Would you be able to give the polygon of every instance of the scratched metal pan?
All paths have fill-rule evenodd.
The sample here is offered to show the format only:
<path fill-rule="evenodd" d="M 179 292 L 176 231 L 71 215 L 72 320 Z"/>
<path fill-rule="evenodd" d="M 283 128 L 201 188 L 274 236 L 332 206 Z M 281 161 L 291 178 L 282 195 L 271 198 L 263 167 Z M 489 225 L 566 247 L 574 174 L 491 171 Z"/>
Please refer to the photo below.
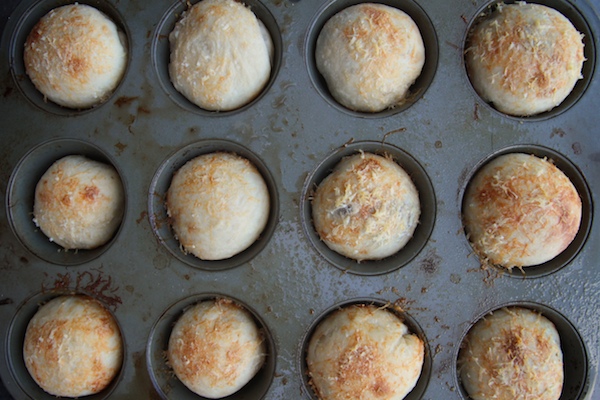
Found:
<path fill-rule="evenodd" d="M 0 4 L 2 40 L 0 50 L 0 112 L 2 116 L 2 145 L 0 149 L 0 187 L 4 202 L 0 216 L 0 399 L 50 398 L 37 386 L 25 369 L 21 350 L 26 325 L 39 306 L 60 293 L 84 293 L 102 301 L 115 316 L 126 344 L 123 367 L 109 387 L 92 398 L 195 398 L 171 372 L 162 354 L 173 323 L 186 307 L 204 298 L 229 297 L 248 309 L 262 328 L 268 343 L 267 361 L 254 380 L 231 399 L 315 398 L 305 375 L 305 341 L 321 318 L 342 305 L 363 302 L 392 305 L 427 344 L 427 364 L 411 399 L 469 399 L 460 382 L 456 361 L 464 335 L 479 318 L 505 305 L 520 305 L 539 311 L 557 325 L 565 358 L 565 384 L 561 400 L 594 399 L 600 392 L 598 380 L 600 329 L 600 223 L 595 214 L 600 188 L 600 75 L 597 70 L 600 32 L 600 6 L 593 0 L 534 0 L 563 12 L 583 35 L 586 60 L 581 78 L 566 101 L 551 111 L 532 117 L 518 118 L 502 114 L 481 99 L 470 84 L 463 57 L 469 29 L 498 5 L 494 0 L 376 0 L 404 11 L 418 24 L 426 47 L 425 68 L 404 103 L 379 113 L 358 113 L 337 104 L 315 66 L 314 51 L 318 34 L 329 17 L 359 0 L 249 0 L 245 2 L 265 24 L 274 42 L 271 76 L 264 90 L 249 104 L 231 112 L 211 112 L 196 107 L 175 90 L 168 77 L 169 48 L 168 35 L 189 4 L 182 0 L 83 0 L 111 17 L 123 33 L 129 51 L 125 76 L 106 102 L 86 110 L 67 109 L 45 100 L 26 75 L 22 51 L 27 35 L 40 17 L 57 6 L 72 3 L 66 0 L 5 0 Z M 464 192 L 476 171 L 495 156 L 517 151 L 550 158 L 574 183 L 582 199 L 583 215 L 580 230 L 571 246 L 556 259 L 522 272 L 482 267 L 463 231 L 461 212 Z M 310 207 L 311 192 L 342 157 L 361 151 L 389 155 L 408 172 L 418 189 L 423 211 L 413 239 L 398 253 L 382 260 L 357 263 L 330 251 L 313 229 Z M 218 150 L 236 152 L 253 161 L 266 180 L 273 206 L 266 230 L 248 250 L 228 260 L 207 263 L 181 252 L 166 217 L 163 195 L 175 170 L 192 156 Z M 91 251 L 62 251 L 33 224 L 33 193 L 36 182 L 52 162 L 66 154 L 82 154 L 116 167 L 126 193 L 125 216 L 116 234 L 106 245 Z"/>

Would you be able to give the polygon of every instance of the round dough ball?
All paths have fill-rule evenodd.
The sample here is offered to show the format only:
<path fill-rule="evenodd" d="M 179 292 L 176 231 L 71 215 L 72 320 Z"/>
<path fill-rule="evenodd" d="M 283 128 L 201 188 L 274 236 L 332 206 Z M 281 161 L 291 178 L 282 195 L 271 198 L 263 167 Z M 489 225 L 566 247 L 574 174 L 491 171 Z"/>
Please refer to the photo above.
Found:
<path fill-rule="evenodd" d="M 418 223 L 420 212 L 420 203 L 416 187 L 406 172 L 392 160 L 372 153 L 358 153 L 343 159 L 325 179 L 317 187 L 312 202 L 312 216 L 315 228 L 319 236 L 329 248 L 345 256 L 359 261 L 385 258 L 399 251 L 411 238 Z"/>
<path fill-rule="evenodd" d="M 54 396 L 67 397 L 82 397 L 100 392 L 112 381 L 121 368 L 123 356 L 123 345 L 120 331 L 110 312 L 97 301 L 87 296 L 77 295 L 65 295 L 53 299 L 41 307 L 29 322 L 25 335 L 23 353 L 26 367 L 35 382 L 45 391 Z"/>
<path fill-rule="evenodd" d="M 561 103 L 571 92 L 578 79 L 582 78 L 581 72 L 584 59 L 582 36 L 565 16 L 553 9 L 539 4 L 528 4 L 519 2 L 508 5 L 499 5 L 495 12 L 474 27 L 468 39 L 466 54 L 466 63 L 470 79 L 475 89 L 484 100 L 490 102 L 501 112 L 516 116 L 529 116 L 550 110 Z"/>
<path fill-rule="evenodd" d="M 402 400 L 415 386 L 421 373 L 424 359 L 424 343 L 415 335 L 410 333 L 404 323 L 394 313 L 373 305 L 354 305 L 345 307 L 332 313 L 319 324 L 310 338 L 306 358 L 310 383 L 320 400 L 339 399 L 354 399 L 373 400 L 377 399 Z"/>
<path fill-rule="evenodd" d="M 53 9 L 40 20 L 30 33 L 25 44 L 24 59 L 26 72 L 35 86 L 45 97 L 62 106 L 78 109 L 91 107 L 105 101 L 119 83 L 125 71 L 127 52 L 123 35 L 109 18 L 93 7 L 81 4 L 71 4 Z"/>
<path fill-rule="evenodd" d="M 261 92 L 270 78 L 271 66 L 272 39 L 264 26 L 249 8 L 234 0 L 202 0 L 185 12 L 169 36 L 171 52 L 169 68 L 170 78 L 176 89 L 189 100 L 203 109 L 215 111 L 229 111 L 240 107 L 250 102 Z"/>
<path fill-rule="evenodd" d="M 216 152 L 199 156 L 189 161 L 176 172 L 167 193 L 167 213 L 170 218 L 174 232 L 184 250 L 203 260 L 219 260 L 229 258 L 243 251 L 255 242 L 265 227 L 268 220 L 270 208 L 270 199 L 266 184 L 260 173 L 250 161 L 237 155 L 223 152 Z"/>
<path fill-rule="evenodd" d="M 34 222 L 50 240 L 67 249 L 92 249 L 103 245 L 113 237 L 122 220 L 124 209 L 124 190 L 118 173 L 112 166 L 77 155 L 71 155 L 58 160 L 46 171 L 37 184 L 35 192 L 34 209 Z"/>
<path fill-rule="evenodd" d="M 582 210 L 581 200 L 576 189 L 567 176 L 548 160 L 521 153 L 514 153 L 500 156 L 483 166 L 476 174 L 466 190 L 463 208 L 464 223 L 467 235 L 475 251 L 485 264 L 499 265 L 511 269 L 541 264 L 554 258 L 570 244 L 577 234 L 581 220 Z"/>
<path fill-rule="evenodd" d="M 186 310 L 173 328 L 168 345 L 168 361 L 180 381 L 194 393 L 207 398 L 220 398 L 228 396 L 238 391 L 252 379 L 263 365 L 265 359 L 266 349 L 263 338 L 256 324 L 248 311 L 228 300 L 219 299 L 199 303 Z"/>
<path fill-rule="evenodd" d="M 403 11 L 381 4 L 365 3 L 348 7 L 335 15 L 326 22 L 317 39 L 315 54 L 317 68 L 324 78 L 333 97 L 344 106 L 352 110 L 363 112 L 378 112 L 401 103 L 407 97 L 409 88 L 421 74 L 425 59 L 425 49 L 419 29 L 413 20 Z"/>
<path fill-rule="evenodd" d="M 485 400 L 489 399 L 502 400 L 524 399 L 555 400 L 560 399 L 563 383 L 563 359 L 559 335 L 554 325 L 546 318 L 538 313 L 528 309 L 519 307 L 512 307 L 498 310 L 478 321 L 469 332 L 464 341 L 458 359 L 459 372 L 462 384 L 472 400 Z"/>

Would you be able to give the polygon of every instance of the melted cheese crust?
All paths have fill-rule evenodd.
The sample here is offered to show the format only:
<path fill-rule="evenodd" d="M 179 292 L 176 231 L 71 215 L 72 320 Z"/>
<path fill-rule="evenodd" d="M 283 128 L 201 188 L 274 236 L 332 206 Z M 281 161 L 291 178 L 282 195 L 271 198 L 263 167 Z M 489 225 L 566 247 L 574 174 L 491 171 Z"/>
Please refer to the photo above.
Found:
<path fill-rule="evenodd" d="M 174 327 L 169 340 L 168 351 L 168 361 L 177 376 L 185 386 L 198 395 L 210 398 L 220 398 L 228 396 L 236 392 L 252 379 L 264 363 L 266 350 L 263 338 L 253 319 L 245 309 L 228 300 L 219 299 L 215 301 L 204 301 L 186 310 Z"/>
<path fill-rule="evenodd" d="M 561 351 L 559 334 L 553 324 L 545 317 L 531 310 L 518 307 L 513 307 L 495 311 L 490 315 L 477 322 L 467 335 L 459 356 L 458 362 L 461 381 L 472 400 L 484 400 L 488 399 L 503 400 L 521 399 L 528 400 L 558 400 L 561 395 L 563 383 L 563 356 Z"/>
<path fill-rule="evenodd" d="M 80 397 L 100 392 L 114 379 L 121 367 L 123 355 L 123 346 L 120 331 L 112 316 L 100 303 L 88 296 L 61 296 L 50 301 L 41 307 L 28 324 L 25 336 L 23 352 L 26 367 L 32 377 L 41 388 L 54 396 L 71 397 Z"/>
<path fill-rule="evenodd" d="M 418 27 L 406 13 L 392 7 L 380 4 L 365 3 L 346 8 L 327 21 L 317 39 L 315 54 L 317 68 L 324 78 L 332 95 L 339 103 L 352 110 L 366 112 L 378 112 L 401 103 L 407 96 L 409 88 L 420 75 L 425 59 L 425 48 Z"/>
<path fill-rule="evenodd" d="M 571 243 L 578 231 L 582 213 L 582 203 L 576 189 L 565 174 L 550 162 L 532 155 L 515 153 L 498 157 L 487 164 L 475 175 L 465 194 L 464 221 L 466 231 L 475 251 L 484 262 L 503 266 L 507 268 L 532 266 L 551 260 L 559 254 Z"/>
<path fill-rule="evenodd" d="M 392 312 L 370 305 L 354 305 L 337 310 L 320 323 L 310 338 L 306 357 L 310 382 L 320 400 L 351 400 L 359 398 L 365 400 L 401 400 L 414 388 L 420 375 L 424 358 L 424 343 L 415 335 L 410 333 L 404 323 Z"/>
<path fill-rule="evenodd" d="M 578 79 L 582 78 L 581 72 L 584 60 L 582 35 L 578 32 L 568 19 L 554 9 L 542 5 L 519 3 L 508 5 L 502 5 L 488 18 L 478 24 L 470 34 L 466 54 L 466 63 L 472 84 L 481 97 L 490 102 L 501 112 L 517 116 L 528 116 L 547 111 L 558 105 L 570 94 Z"/>
<path fill-rule="evenodd" d="M 316 231 L 329 248 L 347 257 L 358 260 L 381 259 L 396 253 L 410 240 L 417 225 L 420 214 L 420 204 L 416 187 L 406 172 L 392 160 L 372 153 L 360 153 L 345 158 L 335 167 L 334 171 L 321 182 L 316 190 L 312 203 L 312 215 Z"/>
<path fill-rule="evenodd" d="M 122 36 L 113 22 L 101 12 L 90 6 L 79 4 L 74 4 L 56 8 L 45 15 L 31 31 L 25 44 L 24 57 L 26 71 L 36 88 L 48 99 L 62 106 L 79 109 L 91 107 L 104 101 L 117 86 L 125 72 L 127 51 Z"/>
<path fill-rule="evenodd" d="M 112 238 L 121 223 L 124 211 L 124 190 L 118 173 L 112 166 L 92 160 L 82 156 L 71 155 L 57 161 L 43 174 L 36 187 L 34 205 L 34 222 L 48 238 L 66 249 L 93 249 L 106 243 Z"/>
<path fill-rule="evenodd" d="M 184 13 L 169 36 L 171 51 L 169 69 L 170 77 L 176 89 L 189 100 L 203 109 L 217 111 L 226 111 L 238 108 L 253 100 L 262 90 L 270 78 L 271 66 L 272 39 L 264 27 L 251 10 L 235 0 L 204 0 L 197 3 Z"/>

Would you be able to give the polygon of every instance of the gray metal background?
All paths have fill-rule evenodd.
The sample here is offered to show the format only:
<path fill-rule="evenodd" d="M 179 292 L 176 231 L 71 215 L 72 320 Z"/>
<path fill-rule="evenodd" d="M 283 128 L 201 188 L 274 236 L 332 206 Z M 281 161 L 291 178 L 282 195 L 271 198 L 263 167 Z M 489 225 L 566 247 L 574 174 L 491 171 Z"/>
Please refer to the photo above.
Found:
<path fill-rule="evenodd" d="M 596 205 L 600 191 L 600 75 L 597 70 L 586 92 L 570 110 L 543 121 L 523 121 L 503 116 L 484 105 L 470 87 L 462 63 L 461 48 L 467 24 L 485 2 L 478 0 L 418 0 L 436 30 L 440 58 L 432 85 L 417 103 L 400 113 L 380 118 L 359 118 L 334 108 L 317 93 L 308 75 L 304 49 L 307 32 L 323 2 L 316 0 L 266 0 L 262 2 L 278 22 L 282 43 L 281 67 L 270 90 L 253 106 L 232 115 L 213 117 L 189 112 L 176 105 L 159 84 L 150 54 L 156 26 L 174 1 L 116 0 L 111 2 L 122 15 L 130 32 L 131 60 L 125 79 L 108 104 L 79 116 L 68 117 L 49 114 L 32 105 L 18 89 L 9 71 L 8 40 L 12 32 L 4 31 L 0 59 L 0 113 L 1 117 L 0 192 L 5 199 L 9 177 L 20 159 L 39 143 L 51 138 L 79 138 L 96 144 L 114 159 L 124 178 L 128 201 L 124 224 L 115 243 L 99 258 L 79 266 L 65 267 L 47 263 L 26 251 L 9 228 L 5 207 L 0 213 L 0 377 L 14 398 L 26 398 L 8 369 L 6 338 L 9 324 L 20 305 L 31 296 L 68 278 L 73 289 L 78 276 L 88 276 L 108 284 L 105 294 L 122 300 L 114 309 L 127 345 L 123 374 L 111 398 L 156 398 L 146 367 L 145 350 L 152 325 L 169 306 L 189 295 L 216 292 L 236 297 L 254 308 L 270 329 L 277 349 L 276 373 L 266 399 L 304 398 L 298 355 L 303 336 L 316 317 L 337 302 L 366 297 L 399 302 L 422 327 L 432 351 L 433 363 L 425 399 L 460 399 L 454 376 L 456 350 L 463 333 L 478 315 L 505 302 L 530 301 L 546 304 L 568 317 L 581 333 L 590 355 L 589 383 L 600 397 L 597 380 L 600 327 L 600 243 L 599 218 L 595 218 L 585 247 L 569 265 L 552 275 L 530 280 L 503 276 L 488 283 L 461 230 L 460 211 L 461 193 L 474 167 L 489 154 L 506 146 L 540 144 L 563 154 L 579 168 L 589 184 Z M 425 247 L 410 263 L 396 271 L 378 276 L 345 274 L 325 261 L 311 245 L 301 226 L 301 193 L 305 179 L 333 150 L 353 140 L 384 140 L 413 155 L 424 167 L 435 188 L 437 211 L 433 232 Z M 208 272 L 190 267 L 176 259 L 155 239 L 147 214 L 149 185 L 156 171 L 169 154 L 194 141 L 212 138 L 227 139 L 246 146 L 263 160 L 275 179 L 280 209 L 278 224 L 264 250 L 249 262 L 227 271 Z M 598 48 L 600 5 L 592 0 L 573 1 L 586 16 Z M 2 25 L 13 23 L 9 16 L 19 2 L 6 0 L 1 3 Z"/>

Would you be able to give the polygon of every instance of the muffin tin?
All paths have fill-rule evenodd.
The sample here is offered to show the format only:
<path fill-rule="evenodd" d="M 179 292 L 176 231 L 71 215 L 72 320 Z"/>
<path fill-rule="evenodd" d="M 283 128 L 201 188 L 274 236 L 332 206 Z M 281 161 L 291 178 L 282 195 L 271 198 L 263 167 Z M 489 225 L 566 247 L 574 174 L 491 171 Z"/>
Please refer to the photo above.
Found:
<path fill-rule="evenodd" d="M 598 380 L 600 321 L 599 227 L 594 208 L 600 189 L 600 82 L 597 67 L 600 32 L 600 7 L 590 0 L 535 0 L 563 11 L 585 35 L 586 60 L 582 79 L 564 105 L 537 117 L 517 118 L 503 115 L 481 100 L 470 85 L 462 56 L 468 28 L 494 3 L 476 0 L 439 1 L 383 0 L 408 12 L 419 25 L 426 45 L 427 63 L 406 104 L 374 115 L 349 111 L 335 102 L 317 72 L 312 55 L 319 29 L 331 15 L 358 0 L 255 0 L 247 2 L 264 23 L 275 41 L 272 77 L 264 91 L 250 104 L 231 112 L 210 112 L 196 108 L 173 89 L 168 79 L 168 34 L 187 2 L 79 0 L 100 9 L 113 18 L 125 33 L 130 51 L 125 77 L 113 95 L 102 105 L 86 110 L 69 110 L 44 101 L 27 78 L 22 61 L 22 45 L 30 29 L 51 8 L 70 3 L 64 0 L 10 0 L 2 3 L 0 106 L 3 117 L 3 145 L 0 149 L 1 192 L 6 202 L 0 213 L 0 361 L 0 377 L 11 398 L 52 398 L 39 390 L 25 370 L 21 354 L 23 331 L 38 305 L 62 293 L 86 293 L 100 300 L 114 313 L 126 343 L 123 369 L 108 389 L 93 398 L 194 398 L 171 376 L 162 354 L 170 325 L 185 307 L 205 298 L 228 297 L 247 307 L 262 327 L 268 344 L 267 362 L 254 380 L 233 398 L 313 398 L 305 379 L 304 350 L 306 339 L 320 318 L 341 305 L 364 302 L 393 306 L 427 342 L 426 366 L 411 399 L 467 399 L 456 372 L 456 360 L 463 336 L 480 317 L 497 308 L 517 304 L 536 309 L 554 321 L 559 329 L 568 372 L 562 400 L 591 399 L 600 392 Z M 462 197 L 470 178 L 483 163 L 498 155 L 519 150 L 548 157 L 570 177 L 580 193 L 584 207 L 582 225 L 574 242 L 558 259 L 522 272 L 481 267 L 461 227 Z M 310 191 L 343 156 L 366 150 L 391 155 L 414 179 L 423 206 L 420 224 L 406 249 L 384 260 L 358 263 L 329 252 L 313 231 L 310 212 Z M 266 180 L 273 205 L 267 228 L 256 243 L 238 256 L 219 262 L 202 262 L 182 253 L 168 226 L 163 199 L 174 170 L 192 156 L 215 150 L 235 151 L 254 161 Z M 81 154 L 113 164 L 123 180 L 126 194 L 125 219 L 110 243 L 92 251 L 63 251 L 45 238 L 32 222 L 33 188 L 47 167 L 62 155 Z"/>

